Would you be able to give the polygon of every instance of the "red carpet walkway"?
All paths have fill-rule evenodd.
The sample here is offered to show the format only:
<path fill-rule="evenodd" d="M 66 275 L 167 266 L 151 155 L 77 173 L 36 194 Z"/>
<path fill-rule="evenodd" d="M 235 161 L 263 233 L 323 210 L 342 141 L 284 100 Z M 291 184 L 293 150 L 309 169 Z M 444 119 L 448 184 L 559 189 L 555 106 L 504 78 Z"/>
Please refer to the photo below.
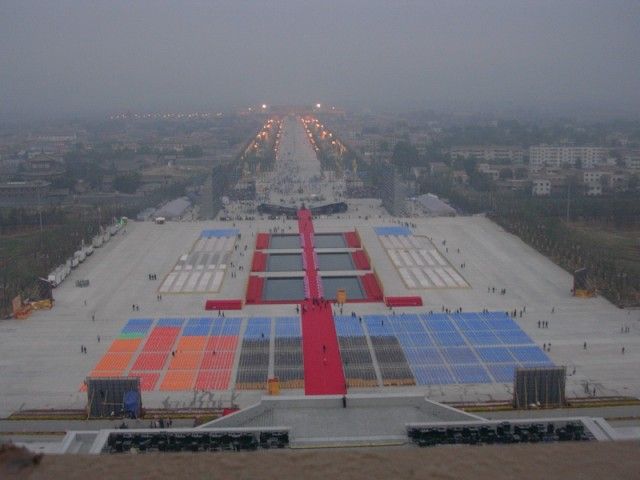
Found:
<path fill-rule="evenodd" d="M 333 319 L 331 304 L 328 302 L 324 303 L 319 300 L 320 295 L 319 280 L 312 241 L 313 237 L 313 226 L 310 210 L 303 209 L 298 212 L 299 230 L 303 240 L 304 255 L 306 260 L 306 277 L 311 298 L 302 303 L 302 323 L 304 366 L 305 395 L 319 395 L 346 394 L 346 385 L 335 327 Z"/>

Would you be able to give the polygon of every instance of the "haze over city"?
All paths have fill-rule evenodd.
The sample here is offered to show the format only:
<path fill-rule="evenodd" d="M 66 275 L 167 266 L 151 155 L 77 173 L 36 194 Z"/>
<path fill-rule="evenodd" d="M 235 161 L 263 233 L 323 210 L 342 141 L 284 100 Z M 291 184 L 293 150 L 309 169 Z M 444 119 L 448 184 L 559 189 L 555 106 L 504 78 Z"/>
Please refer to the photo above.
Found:
<path fill-rule="evenodd" d="M 289 478 L 448 478 L 482 480 L 637 478 L 640 463 L 640 0 L 243 1 L 129 0 L 0 0 L 0 478 Z"/>
<path fill-rule="evenodd" d="M 640 108 L 640 4 L 636 1 L 567 0 L 563 1 L 457 1 L 399 2 L 368 1 L 178 2 L 160 0 L 92 2 L 78 1 L 4 1 L 0 18 L 0 115 L 2 119 L 102 114 L 126 110 L 148 111 L 229 108 L 258 103 L 279 104 L 306 104 L 318 101 L 359 109 L 434 109 L 479 111 L 586 112 L 632 115 Z"/>

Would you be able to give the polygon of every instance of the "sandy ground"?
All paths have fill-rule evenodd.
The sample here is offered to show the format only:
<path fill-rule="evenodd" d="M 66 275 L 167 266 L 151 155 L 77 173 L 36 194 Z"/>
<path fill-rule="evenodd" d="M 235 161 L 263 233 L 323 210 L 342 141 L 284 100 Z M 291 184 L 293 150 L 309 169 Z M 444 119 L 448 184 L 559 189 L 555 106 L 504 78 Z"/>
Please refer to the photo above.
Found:
<path fill-rule="evenodd" d="M 22 469 L 9 471 L 10 465 L 0 463 L 0 478 L 50 479 L 121 478 L 149 479 L 162 477 L 177 478 L 264 479 L 303 478 L 394 479 L 458 479 L 465 478 L 498 480 L 503 479 L 615 479 L 638 478 L 640 470 L 640 443 L 577 443 L 503 446 L 414 448 L 378 448 L 343 450 L 304 450 L 264 451 L 245 453 L 127 455 L 79 456 L 44 456 L 36 466 L 27 463 Z"/>

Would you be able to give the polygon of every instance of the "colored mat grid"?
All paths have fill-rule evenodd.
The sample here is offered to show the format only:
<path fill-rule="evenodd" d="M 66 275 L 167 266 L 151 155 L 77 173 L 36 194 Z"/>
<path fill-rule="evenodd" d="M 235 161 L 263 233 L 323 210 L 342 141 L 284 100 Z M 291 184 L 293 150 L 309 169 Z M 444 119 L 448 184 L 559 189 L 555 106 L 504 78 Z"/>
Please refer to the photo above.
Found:
<path fill-rule="evenodd" d="M 276 319 L 275 332 L 275 337 L 301 337 L 301 327 L 299 318 L 295 317 L 281 317 Z"/>
<path fill-rule="evenodd" d="M 432 335 L 436 344 L 447 347 L 460 346 L 464 346 L 466 344 L 463 338 L 458 332 L 452 331 L 437 331 L 432 333 Z"/>
<path fill-rule="evenodd" d="M 552 363 L 548 357 L 539 347 L 535 346 L 515 346 L 513 347 L 509 347 L 511 354 L 521 363 L 548 364 Z"/>
<path fill-rule="evenodd" d="M 109 348 L 108 353 L 126 352 L 135 352 L 139 346 L 142 342 L 142 338 L 128 339 L 119 339 L 114 340 Z"/>
<path fill-rule="evenodd" d="M 129 319 L 123 328 L 121 333 L 133 333 L 146 334 L 149 329 L 153 323 L 153 319 L 145 318 L 132 318 L 134 319 Z"/>
<path fill-rule="evenodd" d="M 205 336 L 183 336 L 179 338 L 176 348 L 176 352 L 195 351 L 200 351 L 204 350 L 207 343 L 209 337 Z"/>
<path fill-rule="evenodd" d="M 224 324 L 220 334 L 224 336 L 228 336 L 239 335 L 240 331 L 240 328 L 242 320 L 241 318 L 227 318 L 224 320 Z"/>
<path fill-rule="evenodd" d="M 463 365 L 451 365 L 451 368 L 455 376 L 458 383 L 466 384 L 481 383 L 491 383 L 491 379 L 482 365 L 478 364 L 465 364 Z"/>
<path fill-rule="evenodd" d="M 234 237 L 239 234 L 239 229 L 207 229 L 201 231 L 201 237 L 206 238 L 215 238 Z"/>
<path fill-rule="evenodd" d="M 444 360 L 439 352 L 438 348 L 409 348 L 405 350 L 405 355 L 410 365 L 439 365 L 444 364 Z"/>
<path fill-rule="evenodd" d="M 515 370 L 517 366 L 515 363 L 506 363 L 502 364 L 485 364 L 491 374 L 494 378 L 496 382 L 501 383 L 509 383 L 513 382 Z"/>
<path fill-rule="evenodd" d="M 503 342 L 491 331 L 465 331 L 464 334 L 468 341 L 474 346 L 479 345 L 499 345 Z"/>
<path fill-rule="evenodd" d="M 138 371 L 155 371 L 162 370 L 169 356 L 169 352 L 163 352 L 159 353 L 153 352 L 141 352 L 138 356 L 131 370 Z"/>
<path fill-rule="evenodd" d="M 206 351 L 235 351 L 237 347 L 238 343 L 238 336 L 213 336 L 208 338 L 205 348 Z"/>
<path fill-rule="evenodd" d="M 184 318 L 162 318 L 158 320 L 156 327 L 180 327 L 184 324 L 185 320 Z"/>
<path fill-rule="evenodd" d="M 145 338 L 146 334 L 142 333 L 135 332 L 133 333 L 123 333 L 121 332 L 118 336 L 117 338 L 122 339 L 141 339 Z"/>
<path fill-rule="evenodd" d="M 196 370 L 171 370 L 167 371 L 159 389 L 161 391 L 169 391 L 192 390 L 194 385 L 196 374 Z"/>
<path fill-rule="evenodd" d="M 133 352 L 123 352 L 121 353 L 108 353 L 103 356 L 96 366 L 94 370 L 99 371 L 114 371 L 123 372 L 127 367 L 133 355 Z"/>
<path fill-rule="evenodd" d="M 509 350 L 505 347 L 480 347 L 475 349 L 482 361 L 486 363 L 514 363 L 514 359 Z"/>
<path fill-rule="evenodd" d="M 131 371 L 128 376 L 131 377 L 136 377 L 140 378 L 141 391 L 153 391 L 155 388 L 161 374 L 157 372 L 149 372 Z"/>
<path fill-rule="evenodd" d="M 149 338 L 154 338 L 175 337 L 180 334 L 181 328 L 179 327 L 160 327 L 156 326 L 150 333 Z"/>
<path fill-rule="evenodd" d="M 448 368 L 444 366 L 434 365 L 418 365 L 413 368 L 417 384 L 422 385 L 443 385 L 455 383 L 455 380 Z"/>
<path fill-rule="evenodd" d="M 339 315 L 334 318 L 334 320 L 337 336 L 364 336 L 364 332 L 361 324 L 358 318 L 350 316 Z"/>
<path fill-rule="evenodd" d="M 235 356 L 235 351 L 206 351 L 203 355 L 199 368 L 202 370 L 213 370 L 230 369 L 233 364 Z"/>
<path fill-rule="evenodd" d="M 94 370 L 87 376 L 92 377 L 99 378 L 118 377 L 122 376 L 122 371 L 115 371 L 103 370 L 105 371 L 98 370 Z"/>
<path fill-rule="evenodd" d="M 467 347 L 445 347 L 440 350 L 442 354 L 446 360 L 449 364 L 473 364 L 478 362 L 477 357 L 471 349 Z"/>
<path fill-rule="evenodd" d="M 200 325 L 196 326 L 186 327 L 183 331 L 183 335 L 186 336 L 206 336 L 209 334 L 210 328 L 211 327 L 203 325 Z"/>
<path fill-rule="evenodd" d="M 526 333 L 521 330 L 502 330 L 500 331 L 495 331 L 496 336 L 505 344 L 510 345 L 519 345 L 534 344 L 530 338 Z"/>
<path fill-rule="evenodd" d="M 224 390 L 228 389 L 231 375 L 231 370 L 227 369 L 228 370 L 200 370 L 195 381 L 195 390 Z"/>
<path fill-rule="evenodd" d="M 176 335 L 170 337 L 149 337 L 143 348 L 143 352 L 148 352 L 152 351 L 159 352 L 170 352 L 175 342 Z"/>
<path fill-rule="evenodd" d="M 248 339 L 270 339 L 271 323 L 271 319 L 264 317 L 256 317 L 254 318 L 249 318 L 247 322 L 247 327 L 243 338 Z"/>
<path fill-rule="evenodd" d="M 200 364 L 203 355 L 202 352 L 189 352 L 177 351 L 173 357 L 172 355 L 169 365 L 169 370 L 197 370 Z"/>
<path fill-rule="evenodd" d="M 456 331 L 456 328 L 454 324 L 448 317 L 448 315 L 444 314 L 430 314 L 426 315 L 420 315 L 425 324 L 427 329 L 431 332 L 445 332 Z"/>

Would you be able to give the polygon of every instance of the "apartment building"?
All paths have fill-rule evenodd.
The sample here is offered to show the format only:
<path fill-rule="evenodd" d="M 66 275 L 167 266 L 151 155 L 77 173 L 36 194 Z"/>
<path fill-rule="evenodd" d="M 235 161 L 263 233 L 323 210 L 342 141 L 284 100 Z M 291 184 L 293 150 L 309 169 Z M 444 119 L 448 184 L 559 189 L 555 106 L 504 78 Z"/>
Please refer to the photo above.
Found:
<path fill-rule="evenodd" d="M 591 169 L 605 161 L 607 157 L 607 149 L 603 147 L 595 147 L 591 146 L 587 147 L 557 146 L 539 145 L 529 147 L 529 160 L 530 168 L 535 171 L 547 166 L 560 167 L 564 165 L 576 166 L 580 164 L 583 169 Z"/>
<path fill-rule="evenodd" d="M 455 146 L 451 148 L 450 154 L 452 159 L 469 158 L 476 158 L 483 161 L 491 163 L 522 163 L 524 155 L 522 147 L 506 146 Z"/>

